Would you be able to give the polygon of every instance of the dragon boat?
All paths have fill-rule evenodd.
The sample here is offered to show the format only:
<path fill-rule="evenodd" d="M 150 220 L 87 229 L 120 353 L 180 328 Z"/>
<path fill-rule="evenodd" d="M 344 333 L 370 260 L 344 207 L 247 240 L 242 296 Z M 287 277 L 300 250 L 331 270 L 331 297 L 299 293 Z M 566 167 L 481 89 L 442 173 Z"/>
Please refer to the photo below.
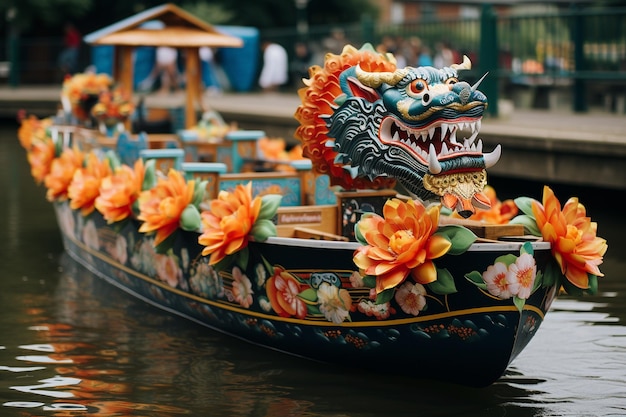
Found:
<path fill-rule="evenodd" d="M 179 131 L 177 145 L 153 149 L 143 134 L 131 135 L 122 130 L 107 136 L 97 130 L 48 119 L 24 118 L 19 133 L 36 181 L 46 188 L 46 197 L 54 206 L 66 253 L 94 274 L 151 305 L 247 342 L 319 362 L 388 374 L 396 374 L 479 387 L 495 383 L 536 334 L 555 297 L 564 292 L 573 296 L 596 292 L 606 243 L 576 197 L 562 205 L 547 185 L 541 201 L 522 196 L 501 202 L 487 181 L 487 170 L 500 159 L 500 145 L 486 152 L 478 135 L 488 99 L 479 89 L 480 79 L 471 85 L 461 77 L 471 66 L 470 60 L 444 68 L 398 68 L 392 55 L 378 53 L 367 43 L 358 49 L 348 44 L 340 55 L 327 54 L 323 66 L 313 66 L 298 93 L 302 103 L 293 112 L 300 125 L 293 134 L 301 149 L 301 159 L 275 161 L 256 154 L 262 132 L 233 129 L 210 145 L 213 160 L 200 159 L 197 130 Z M 273 168 L 258 173 L 259 161 Z"/>

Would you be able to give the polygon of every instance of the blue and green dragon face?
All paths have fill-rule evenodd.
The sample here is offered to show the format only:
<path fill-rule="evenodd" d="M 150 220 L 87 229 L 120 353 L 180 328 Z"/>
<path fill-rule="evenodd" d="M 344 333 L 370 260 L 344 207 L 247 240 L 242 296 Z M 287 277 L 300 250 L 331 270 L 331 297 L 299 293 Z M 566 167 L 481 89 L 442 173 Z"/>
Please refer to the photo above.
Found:
<path fill-rule="evenodd" d="M 357 64 L 340 73 L 339 81 L 343 96 L 335 100 L 338 105 L 333 114 L 325 117 L 330 145 L 337 152 L 336 163 L 351 171 L 351 176 L 366 176 L 371 179 L 381 176 L 394 177 L 413 196 L 426 200 L 440 199 L 442 204 L 466 217 L 472 214 L 475 208 L 488 208 L 490 202 L 481 192 L 486 184 L 486 169 L 495 164 L 500 156 L 500 145 L 491 153 L 483 153 L 481 140 L 477 139 L 483 114 L 487 106 L 487 97 L 476 88 L 480 81 L 473 86 L 458 79 L 458 71 L 471 68 L 469 60 L 466 56 L 463 64 L 438 69 L 431 67 L 407 67 L 391 72 L 365 72 Z"/>

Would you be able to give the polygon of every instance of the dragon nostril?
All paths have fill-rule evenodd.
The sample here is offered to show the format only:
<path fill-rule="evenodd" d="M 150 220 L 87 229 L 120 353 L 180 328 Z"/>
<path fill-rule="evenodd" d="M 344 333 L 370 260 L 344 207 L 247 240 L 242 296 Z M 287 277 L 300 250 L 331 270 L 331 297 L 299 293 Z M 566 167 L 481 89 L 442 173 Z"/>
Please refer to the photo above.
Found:
<path fill-rule="evenodd" d="M 462 104 L 466 104 L 469 100 L 470 96 L 470 89 L 468 88 L 464 88 L 460 91 L 459 96 L 460 100 Z"/>
<path fill-rule="evenodd" d="M 427 93 L 423 95 L 422 100 L 423 104 L 426 105 L 430 103 L 431 99 L 431 98 L 430 94 Z"/>

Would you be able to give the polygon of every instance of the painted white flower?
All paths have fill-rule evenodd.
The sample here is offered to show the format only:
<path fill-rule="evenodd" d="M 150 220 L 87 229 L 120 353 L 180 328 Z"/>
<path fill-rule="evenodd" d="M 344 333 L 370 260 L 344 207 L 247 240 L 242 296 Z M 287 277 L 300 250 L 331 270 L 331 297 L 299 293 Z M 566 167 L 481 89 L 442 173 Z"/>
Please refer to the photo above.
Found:
<path fill-rule="evenodd" d="M 491 265 L 482 273 L 482 277 L 486 284 L 488 292 L 493 295 L 502 299 L 506 299 L 510 298 L 517 293 L 518 287 L 511 288 L 509 280 L 507 279 L 508 269 L 504 263 L 500 262 L 496 262 L 495 264 Z"/>
<path fill-rule="evenodd" d="M 234 300 L 242 306 L 248 308 L 252 305 L 253 301 L 253 292 L 251 282 L 248 277 L 244 274 L 239 267 L 234 267 L 232 271 L 233 281 L 233 289 L 232 289 Z"/>
<path fill-rule="evenodd" d="M 353 271 L 349 278 L 351 285 L 355 288 L 359 288 L 364 286 L 364 282 L 361 275 L 358 271 Z"/>
<path fill-rule="evenodd" d="M 388 302 L 380 304 L 375 304 L 375 302 L 370 300 L 361 300 L 358 305 L 358 310 L 363 313 L 369 316 L 373 316 L 380 320 L 388 318 L 391 312 L 390 309 L 390 303 Z"/>
<path fill-rule="evenodd" d="M 83 229 L 82 233 L 82 237 L 83 241 L 89 248 L 98 250 L 100 245 L 99 240 L 98 233 L 94 222 L 90 220 L 86 224 Z"/>
<path fill-rule="evenodd" d="M 425 299 L 426 292 L 425 288 L 422 284 L 405 281 L 395 292 L 395 299 L 405 313 L 416 316 L 423 310 L 426 305 L 426 297 Z"/>
<path fill-rule="evenodd" d="M 527 253 L 523 253 L 517 258 L 516 262 L 510 265 L 508 269 L 507 280 L 510 284 L 512 294 L 523 299 L 527 299 L 531 294 L 536 276 L 536 265 L 534 257 Z"/>
<path fill-rule="evenodd" d="M 114 260 L 115 260 L 122 264 L 126 263 L 128 259 L 127 242 L 125 237 L 118 235 L 114 243 L 107 245 L 107 250 Z"/>
<path fill-rule="evenodd" d="M 350 303 L 346 307 L 345 299 L 340 292 L 339 288 L 324 281 L 319 287 L 317 293 L 320 311 L 323 313 L 326 319 L 334 323 L 341 323 L 349 317 L 349 311 Z"/>
<path fill-rule="evenodd" d="M 154 277 L 156 274 L 155 262 L 153 260 L 156 254 L 153 242 L 153 238 L 145 238 L 141 243 L 138 250 L 134 252 L 131 258 L 131 262 L 134 268 L 144 272 L 148 276 Z"/>
<path fill-rule="evenodd" d="M 255 268 L 256 276 L 256 282 L 258 287 L 262 287 L 264 285 L 267 278 L 267 272 L 263 264 L 262 263 L 258 263 Z"/>
<path fill-rule="evenodd" d="M 68 205 L 61 205 L 58 212 L 60 226 L 64 233 L 70 237 L 75 238 L 75 222 L 72 210 L 70 209 Z"/>
<path fill-rule="evenodd" d="M 272 309 L 272 307 L 270 301 L 265 297 L 259 297 L 259 303 L 262 310 L 266 312 L 270 312 Z"/>
<path fill-rule="evenodd" d="M 170 256 L 161 254 L 157 254 L 155 257 L 156 274 L 157 278 L 164 282 L 166 282 L 169 286 L 174 288 L 177 287 L 179 279 L 182 278 L 182 271 L 178 264 L 178 263 L 174 256 Z"/>

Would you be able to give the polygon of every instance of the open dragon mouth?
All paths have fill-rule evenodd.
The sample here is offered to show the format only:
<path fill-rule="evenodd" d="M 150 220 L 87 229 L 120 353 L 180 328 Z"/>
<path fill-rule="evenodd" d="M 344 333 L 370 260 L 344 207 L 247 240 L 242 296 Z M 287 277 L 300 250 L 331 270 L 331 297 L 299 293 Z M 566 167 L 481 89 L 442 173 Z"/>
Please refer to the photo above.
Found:
<path fill-rule="evenodd" d="M 482 140 L 476 139 L 481 127 L 481 118 L 460 118 L 453 121 L 447 120 L 439 120 L 420 128 L 409 127 L 392 117 L 385 117 L 381 123 L 379 136 L 382 143 L 387 145 L 400 146 L 413 154 L 426 165 L 428 165 L 432 173 L 437 174 L 441 169 L 437 162 L 464 155 L 484 156 L 486 168 L 493 166 L 501 156 L 499 148 L 488 154 L 482 154 L 483 145 Z"/>

